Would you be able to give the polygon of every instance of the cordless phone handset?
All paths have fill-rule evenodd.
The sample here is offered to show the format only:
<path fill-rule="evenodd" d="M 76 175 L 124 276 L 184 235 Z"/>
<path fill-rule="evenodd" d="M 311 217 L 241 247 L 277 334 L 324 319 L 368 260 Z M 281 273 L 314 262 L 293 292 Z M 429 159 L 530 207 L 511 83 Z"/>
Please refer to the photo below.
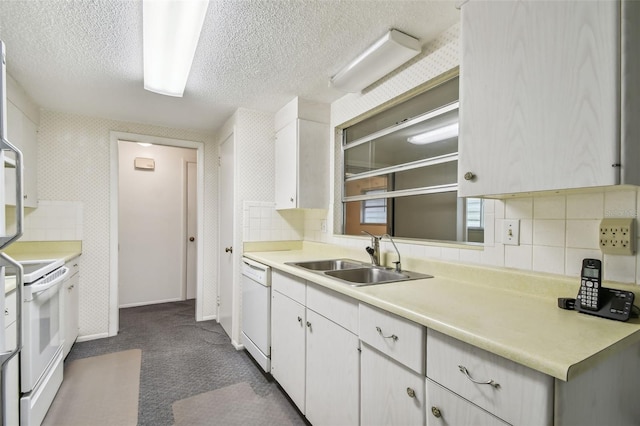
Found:
<path fill-rule="evenodd" d="M 582 264 L 580 290 L 578 296 L 581 308 L 586 310 L 597 311 L 601 308 L 603 296 L 603 292 L 601 284 L 602 280 L 602 265 L 600 260 L 596 259 L 584 259 Z"/>

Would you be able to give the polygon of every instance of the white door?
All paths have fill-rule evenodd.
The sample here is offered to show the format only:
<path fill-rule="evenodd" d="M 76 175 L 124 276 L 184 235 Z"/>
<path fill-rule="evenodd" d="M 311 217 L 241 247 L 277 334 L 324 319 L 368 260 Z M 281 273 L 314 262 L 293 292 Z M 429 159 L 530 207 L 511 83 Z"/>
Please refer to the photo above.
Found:
<path fill-rule="evenodd" d="M 186 299 L 194 299 L 196 296 L 197 274 L 197 194 L 197 163 L 191 162 L 187 162 L 187 201 L 186 205 L 187 209 L 186 214 L 187 222 L 186 226 L 187 230 L 186 253 Z"/>
<path fill-rule="evenodd" d="M 224 141 L 220 147 L 219 190 L 219 207 L 220 211 L 219 232 L 220 237 L 219 258 L 218 316 L 218 321 L 228 335 L 232 337 L 233 276 L 234 278 L 233 263 L 234 197 L 234 138 L 233 134 Z"/>

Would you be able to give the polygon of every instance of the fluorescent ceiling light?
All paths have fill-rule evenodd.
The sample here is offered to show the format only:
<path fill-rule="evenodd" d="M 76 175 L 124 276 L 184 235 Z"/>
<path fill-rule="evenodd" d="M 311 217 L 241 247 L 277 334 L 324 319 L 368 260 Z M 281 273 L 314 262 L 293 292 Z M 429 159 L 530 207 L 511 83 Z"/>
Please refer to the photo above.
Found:
<path fill-rule="evenodd" d="M 137 142 L 138 145 L 144 147 L 148 147 L 153 145 L 151 143 L 147 143 Z"/>
<path fill-rule="evenodd" d="M 457 122 L 441 127 L 437 128 L 412 136 L 407 139 L 407 142 L 418 145 L 422 145 L 450 139 L 458 136 L 458 132 L 459 126 Z"/>
<path fill-rule="evenodd" d="M 168 96 L 182 97 L 186 84 L 208 6 L 208 0 L 143 0 L 143 37 L 144 59 L 144 89 Z"/>
<path fill-rule="evenodd" d="M 419 40 L 394 29 L 386 34 L 346 66 L 334 76 L 330 78 L 330 85 L 345 92 L 358 92 L 370 85 L 420 53 L 421 49 Z"/>

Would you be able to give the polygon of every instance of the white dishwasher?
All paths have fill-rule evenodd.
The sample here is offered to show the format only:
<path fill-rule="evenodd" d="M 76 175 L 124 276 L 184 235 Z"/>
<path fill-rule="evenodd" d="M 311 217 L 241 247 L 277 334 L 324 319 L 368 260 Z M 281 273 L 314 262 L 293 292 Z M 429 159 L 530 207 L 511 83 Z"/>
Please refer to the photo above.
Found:
<path fill-rule="evenodd" d="M 267 266 L 243 257 L 242 272 L 242 344 L 265 372 L 270 372 L 270 362 L 271 328 L 270 324 L 271 314 L 271 268 Z"/>

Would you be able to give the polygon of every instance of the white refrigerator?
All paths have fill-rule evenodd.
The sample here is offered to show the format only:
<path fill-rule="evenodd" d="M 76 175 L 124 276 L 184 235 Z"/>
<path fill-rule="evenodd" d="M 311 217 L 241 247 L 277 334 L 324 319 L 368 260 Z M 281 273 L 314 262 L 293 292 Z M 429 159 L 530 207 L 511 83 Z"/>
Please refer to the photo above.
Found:
<path fill-rule="evenodd" d="M 21 265 L 3 253 L 0 253 L 0 284 L 2 288 L 0 292 L 0 306 L 4 308 L 5 315 L 0 315 L 0 392 L 1 402 L 0 406 L 2 425 L 16 425 L 19 421 L 19 410 L 18 355 L 22 347 L 22 282 L 23 271 Z M 23 221 L 23 196 L 22 155 L 20 151 L 7 140 L 7 105 L 5 44 L 0 40 L 1 67 L 0 76 L 0 164 L 2 168 L 0 175 L 0 252 L 21 237 Z M 14 228 L 7 233 L 5 211 L 5 191 L 15 191 L 16 197 Z M 5 173 L 15 173 L 15 188 L 5 188 Z M 15 318 L 15 323 L 11 323 L 11 327 L 6 328 L 5 318 Z M 5 274 L 8 267 L 13 272 L 10 280 Z"/>

